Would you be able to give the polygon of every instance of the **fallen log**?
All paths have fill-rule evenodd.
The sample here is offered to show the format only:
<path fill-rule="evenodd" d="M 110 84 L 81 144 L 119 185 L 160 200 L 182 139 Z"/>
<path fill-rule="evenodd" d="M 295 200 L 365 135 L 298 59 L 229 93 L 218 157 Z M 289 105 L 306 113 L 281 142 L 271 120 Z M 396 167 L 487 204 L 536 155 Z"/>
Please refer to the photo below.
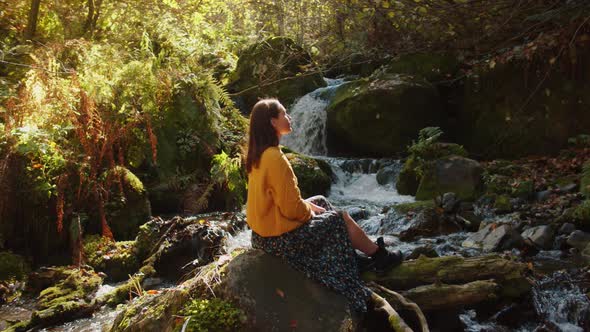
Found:
<path fill-rule="evenodd" d="M 477 304 L 499 298 L 500 286 L 492 280 L 485 280 L 483 281 L 476 281 L 461 285 L 434 284 L 421 286 L 402 292 L 403 296 L 413 301 L 424 311 L 432 311 L 457 308 L 461 307 L 478 305 Z M 384 297 L 389 300 L 389 296 Z"/>
<path fill-rule="evenodd" d="M 531 284 L 525 275 L 528 269 L 526 264 L 511 261 L 496 255 L 489 255 L 477 257 L 465 258 L 458 256 L 450 256 L 431 258 L 422 256 L 415 260 L 407 261 L 383 275 L 372 272 L 363 273 L 362 278 L 366 281 L 372 281 L 393 290 L 405 290 L 419 286 L 431 284 L 463 284 L 475 281 L 492 279 L 501 287 L 497 296 L 506 297 L 517 297 L 529 291 Z"/>

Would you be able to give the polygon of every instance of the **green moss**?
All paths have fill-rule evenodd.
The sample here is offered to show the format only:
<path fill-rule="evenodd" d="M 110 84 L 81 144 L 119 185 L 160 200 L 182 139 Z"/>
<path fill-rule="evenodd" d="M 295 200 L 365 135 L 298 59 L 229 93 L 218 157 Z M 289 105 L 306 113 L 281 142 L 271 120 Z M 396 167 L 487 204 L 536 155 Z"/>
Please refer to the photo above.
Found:
<path fill-rule="evenodd" d="M 514 197 L 526 198 L 530 198 L 534 191 L 534 185 L 532 181 L 528 180 L 527 181 L 523 181 L 515 183 L 515 184 L 512 188 L 511 196 Z"/>
<path fill-rule="evenodd" d="M 84 253 L 88 264 L 97 270 L 106 273 L 110 280 L 118 281 L 126 279 L 128 275 L 134 273 L 140 266 L 135 249 L 135 241 L 124 241 L 114 242 L 99 235 L 86 236 L 83 242 L 84 244 Z"/>
<path fill-rule="evenodd" d="M 0 252 L 0 280 L 7 280 L 12 279 L 23 280 L 27 276 L 30 271 L 30 267 L 28 263 L 24 257 L 13 253 L 8 251 Z"/>
<path fill-rule="evenodd" d="M 571 217 L 575 223 L 578 227 L 584 230 L 590 230 L 590 199 L 587 199 L 577 206 L 572 209 L 570 213 L 571 213 Z"/>
<path fill-rule="evenodd" d="M 334 97 L 327 108 L 328 148 L 336 151 L 340 150 L 350 154 L 355 153 L 366 155 L 390 157 L 403 151 L 418 131 L 422 128 L 439 122 L 442 117 L 440 97 L 437 90 L 432 85 L 422 78 L 405 75 L 398 75 L 384 79 L 362 79 L 344 84 L 338 87 Z"/>
<path fill-rule="evenodd" d="M 406 214 L 411 211 L 420 211 L 429 208 L 433 208 L 435 205 L 434 200 L 425 200 L 423 201 L 418 201 L 407 203 L 401 203 L 393 206 L 393 207 L 398 213 L 402 214 Z"/>
<path fill-rule="evenodd" d="M 496 196 L 494 203 L 494 208 L 495 208 L 497 212 L 507 212 L 512 210 L 512 205 L 510 201 L 510 197 L 509 197 L 505 195 L 498 195 L 500 196 Z"/>
<path fill-rule="evenodd" d="M 419 178 L 416 169 L 418 166 L 416 159 L 410 156 L 405 162 L 403 167 L 398 176 L 396 184 L 396 188 L 399 194 L 406 195 L 415 195 L 417 191 L 419 183 Z"/>
<path fill-rule="evenodd" d="M 292 166 L 294 172 L 297 178 L 302 197 L 308 197 L 316 195 L 327 195 L 330 189 L 332 182 L 331 176 L 332 172 L 330 166 L 325 161 L 308 157 L 300 154 L 291 153 L 287 153 L 286 156 L 289 160 Z"/>
<path fill-rule="evenodd" d="M 504 194 L 509 194 L 512 192 L 512 188 L 510 184 L 513 178 L 504 175 L 496 174 L 490 175 L 487 171 L 484 175 L 484 182 L 486 189 L 488 193 L 501 195 Z"/>
<path fill-rule="evenodd" d="M 186 304 L 182 311 L 183 314 L 190 317 L 187 327 L 189 331 L 202 332 L 209 331 L 213 332 L 217 331 L 221 332 L 226 331 L 236 331 L 240 329 L 245 321 L 246 317 L 243 311 L 235 307 L 229 302 L 217 298 L 213 299 L 196 299 L 191 301 Z"/>

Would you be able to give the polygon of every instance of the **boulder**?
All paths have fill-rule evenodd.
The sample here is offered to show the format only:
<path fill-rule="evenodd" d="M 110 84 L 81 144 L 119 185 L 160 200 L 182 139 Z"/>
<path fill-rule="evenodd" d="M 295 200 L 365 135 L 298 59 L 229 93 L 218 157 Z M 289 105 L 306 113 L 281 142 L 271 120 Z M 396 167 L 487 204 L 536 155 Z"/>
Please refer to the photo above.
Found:
<path fill-rule="evenodd" d="M 422 78 L 405 75 L 390 75 L 379 78 L 365 78 L 343 84 L 338 87 L 335 96 L 327 107 L 327 143 L 329 152 L 352 155 L 381 156 L 389 157 L 403 151 L 418 131 L 422 128 L 438 124 L 442 118 L 440 97 L 436 88 Z"/>
<path fill-rule="evenodd" d="M 483 181 L 482 177 L 483 169 L 477 161 L 459 156 L 450 156 L 436 160 L 424 173 L 424 175 L 421 179 L 416 194 L 416 199 L 421 200 L 430 199 L 448 192 L 454 192 L 461 200 L 474 200 L 481 194 L 483 187 Z"/>
<path fill-rule="evenodd" d="M 381 168 L 377 171 L 376 175 L 376 179 L 377 183 L 381 185 L 385 185 L 395 183 L 397 176 L 399 172 L 399 166 L 397 165 L 389 165 Z"/>
<path fill-rule="evenodd" d="M 92 235 L 84 238 L 83 243 L 84 256 L 88 265 L 92 266 L 97 271 L 104 272 L 107 276 L 107 280 L 115 282 L 125 280 L 140 268 L 140 262 L 136 253 L 135 241 L 123 241 L 115 242 L 103 237 L 99 235 Z"/>
<path fill-rule="evenodd" d="M 230 300 L 247 313 L 250 326 L 241 329 L 245 331 L 287 331 L 293 328 L 292 323 L 296 322 L 297 329 L 304 331 L 336 331 L 349 330 L 353 323 L 353 317 L 350 312 L 346 298 L 314 282 L 279 259 L 258 250 L 252 250 L 238 256 L 227 265 L 224 279 L 218 290 L 223 298 Z"/>
<path fill-rule="evenodd" d="M 565 223 L 563 224 L 562 224 L 558 231 L 558 234 L 563 235 L 568 235 L 572 233 L 572 232 L 576 230 L 575 225 L 571 223 Z"/>
<path fill-rule="evenodd" d="M 235 69 L 230 76 L 227 90 L 234 94 L 234 101 L 243 114 L 249 114 L 252 108 L 259 98 L 268 97 L 277 97 L 285 107 L 289 107 L 297 98 L 326 85 L 319 70 L 312 60 L 310 54 L 290 38 L 282 37 L 272 37 L 251 45 L 241 52 Z"/>
<path fill-rule="evenodd" d="M 590 233 L 588 233 L 578 230 L 574 230 L 568 237 L 566 243 L 570 246 L 575 248 L 579 250 L 584 250 L 586 246 L 590 243 Z"/>
<path fill-rule="evenodd" d="M 555 232 L 552 227 L 545 225 L 540 226 L 532 227 L 528 229 L 521 233 L 522 238 L 530 240 L 535 246 L 548 250 L 552 248 Z"/>
<path fill-rule="evenodd" d="M 475 233 L 470 235 L 462 244 L 463 247 L 470 248 L 475 248 L 482 249 L 487 252 L 508 250 L 513 248 L 522 246 L 523 242 L 522 236 L 511 226 L 506 224 L 504 225 L 498 225 L 493 223 L 487 225 L 482 229 Z"/>
<path fill-rule="evenodd" d="M 332 181 L 332 170 L 328 163 L 320 159 L 315 159 L 301 154 L 293 153 L 286 153 L 285 155 L 289 161 L 297 178 L 300 191 L 303 198 L 319 195 L 327 196 L 331 187 Z"/>
<path fill-rule="evenodd" d="M 381 72 L 383 73 L 402 74 L 419 75 L 431 82 L 435 82 L 448 79 L 449 77 L 453 77 L 459 69 L 459 63 L 456 56 L 435 54 L 417 54 L 407 54 L 396 57 L 392 59 L 375 73 L 372 75 L 376 75 Z"/>
<path fill-rule="evenodd" d="M 410 241 L 415 239 L 418 237 L 431 236 L 435 236 L 454 233 L 461 230 L 461 227 L 450 218 L 450 216 L 440 213 L 437 208 L 427 208 L 420 212 L 406 224 L 403 231 L 399 235 L 400 240 L 405 241 Z"/>

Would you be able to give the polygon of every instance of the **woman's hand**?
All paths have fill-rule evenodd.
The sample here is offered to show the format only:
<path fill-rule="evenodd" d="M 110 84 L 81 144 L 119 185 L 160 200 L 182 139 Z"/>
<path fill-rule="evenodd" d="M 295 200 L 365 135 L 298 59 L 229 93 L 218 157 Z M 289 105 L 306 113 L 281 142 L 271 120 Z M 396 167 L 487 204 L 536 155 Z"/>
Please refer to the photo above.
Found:
<path fill-rule="evenodd" d="M 316 215 L 324 213 L 327 210 L 315 204 L 310 202 L 307 202 L 310 206 L 314 216 L 315 215 Z"/>

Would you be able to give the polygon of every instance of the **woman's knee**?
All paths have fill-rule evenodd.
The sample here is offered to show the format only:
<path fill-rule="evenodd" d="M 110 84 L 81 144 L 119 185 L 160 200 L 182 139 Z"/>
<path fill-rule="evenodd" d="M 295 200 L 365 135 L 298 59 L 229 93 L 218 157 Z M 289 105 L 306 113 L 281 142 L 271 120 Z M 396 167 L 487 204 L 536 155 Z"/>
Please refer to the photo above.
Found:
<path fill-rule="evenodd" d="M 332 210 L 333 208 L 331 204 L 327 198 L 325 196 L 321 195 L 316 195 L 306 199 L 306 200 L 324 208 L 328 210 Z"/>

